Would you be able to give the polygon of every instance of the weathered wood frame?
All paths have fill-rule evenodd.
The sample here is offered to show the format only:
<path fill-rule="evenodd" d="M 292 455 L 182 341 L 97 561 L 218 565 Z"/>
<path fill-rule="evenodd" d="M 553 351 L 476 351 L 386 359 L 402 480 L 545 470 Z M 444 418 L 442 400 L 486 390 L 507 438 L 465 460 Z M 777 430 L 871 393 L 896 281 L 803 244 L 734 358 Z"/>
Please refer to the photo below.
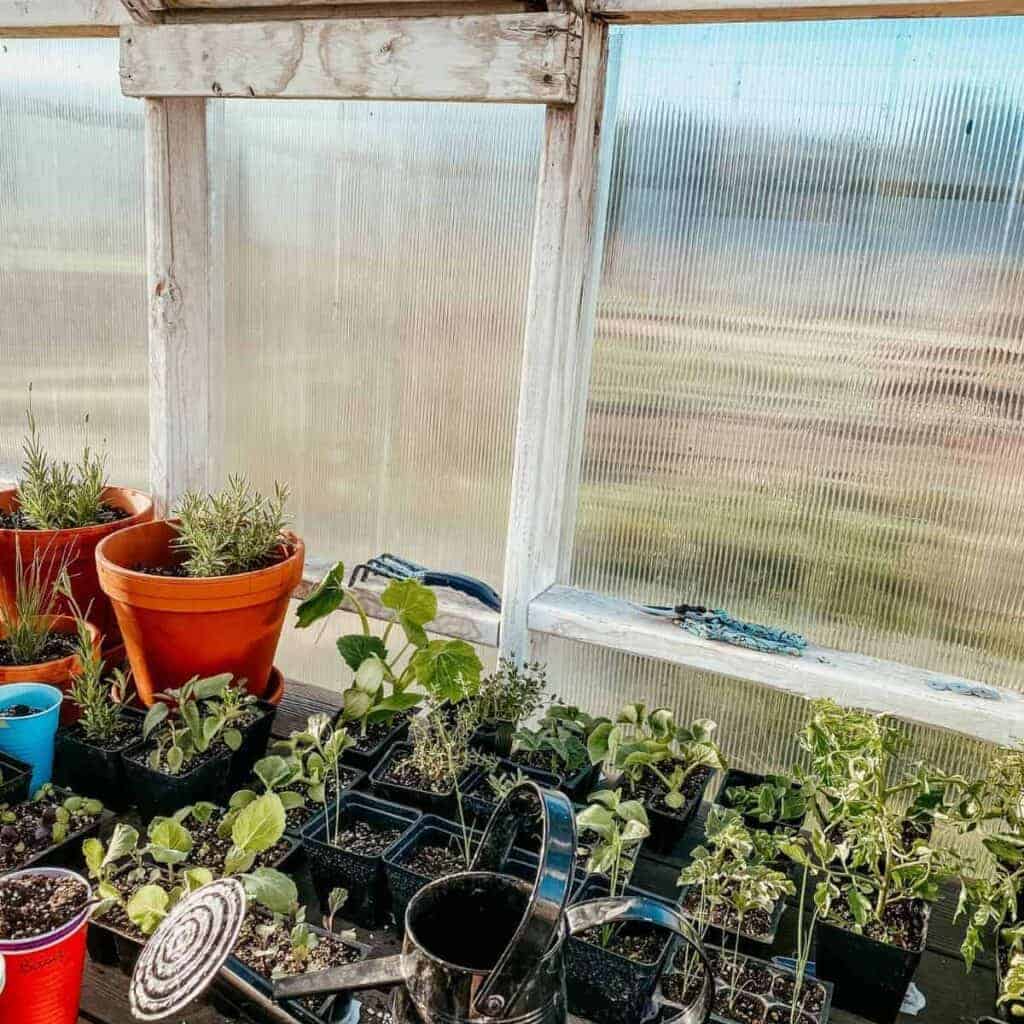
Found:
<path fill-rule="evenodd" d="M 571 557 L 607 186 L 607 158 L 600 128 L 614 102 L 616 61 L 608 58 L 608 23 L 639 24 L 1024 14 L 1023 0 L 589 0 L 588 11 L 571 13 L 557 0 L 545 15 L 532 0 L 121 0 L 0 0 L 0 34 L 24 36 L 121 36 L 127 94 L 146 96 L 146 193 L 150 327 L 151 474 L 153 490 L 165 508 L 185 487 L 204 487 L 217 479 L 223 428 L 223 291 L 217 190 L 210 187 L 206 96 L 302 96 L 540 102 L 548 106 L 534 229 L 504 581 L 504 610 L 500 617 L 453 595 L 442 599 L 439 630 L 525 658 L 550 635 L 737 677 L 806 696 L 823 695 L 995 742 L 1008 742 L 1024 732 L 1024 695 L 1003 691 L 991 702 L 962 691 L 978 684 L 854 654 L 816 649 L 803 659 L 789 659 L 698 640 L 624 602 L 564 586 Z M 443 51 L 446 38 L 471 61 L 485 61 L 473 32 L 513 25 L 513 52 L 526 63 L 467 88 L 455 55 L 440 78 L 412 75 L 388 88 L 369 62 L 364 79 L 334 74 L 329 61 L 307 67 L 300 85 L 268 88 L 250 54 L 253 40 L 270 39 L 268 54 L 298 39 L 340 38 L 349 52 L 369 58 L 390 38 L 412 39 L 418 62 Z M 233 40 L 246 46 L 241 63 L 220 64 L 214 77 L 203 60 L 206 41 L 215 57 Z M 522 38 L 522 25 L 547 32 L 547 49 Z M 379 587 L 369 584 L 362 590 L 371 612 L 379 612 Z M 158 53 L 162 40 L 173 41 L 172 56 Z M 149 63 L 123 51 L 137 44 Z M 570 56 L 579 67 L 559 78 Z M 444 19 L 441 35 L 429 19 Z"/>

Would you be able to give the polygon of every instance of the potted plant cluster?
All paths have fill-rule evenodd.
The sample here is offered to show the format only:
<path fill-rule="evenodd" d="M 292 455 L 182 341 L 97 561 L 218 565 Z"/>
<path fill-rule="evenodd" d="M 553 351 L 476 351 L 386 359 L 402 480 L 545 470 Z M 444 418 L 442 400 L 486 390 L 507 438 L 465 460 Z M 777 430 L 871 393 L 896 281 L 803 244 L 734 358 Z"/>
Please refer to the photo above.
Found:
<path fill-rule="evenodd" d="M 588 739 L 588 750 L 593 763 L 600 765 L 603 782 L 612 787 L 623 785 L 629 795 L 643 802 L 650 820 L 651 835 L 650 846 L 660 852 L 671 853 L 677 846 L 699 806 L 705 789 L 716 771 L 725 767 L 724 757 L 712 738 L 717 725 L 709 720 L 697 720 L 689 726 L 678 726 L 670 709 L 660 708 L 649 712 L 644 704 L 629 704 L 621 710 L 615 722 L 605 720 L 595 726 Z"/>
<path fill-rule="evenodd" d="M 542 706 L 547 689 L 546 669 L 541 663 L 535 662 L 520 666 L 512 660 L 502 658 L 499 663 L 497 670 L 484 678 L 474 699 L 479 723 L 474 738 L 475 745 L 502 758 L 508 758 L 512 751 L 514 735 L 521 725 L 527 722 Z"/>
<path fill-rule="evenodd" d="M 17 608 L 19 588 L 25 567 L 31 567 L 31 575 L 42 592 L 50 594 L 62 573 L 68 578 L 75 605 L 88 610 L 90 620 L 109 642 L 116 641 L 116 627 L 110 607 L 99 586 L 94 550 L 103 539 L 116 531 L 152 520 L 154 504 L 148 496 L 130 488 L 109 486 L 107 480 L 104 455 L 86 447 L 77 464 L 54 459 L 46 452 L 30 409 L 18 486 L 0 490 L 0 608 Z M 57 599 L 52 614 L 67 615 L 71 608 Z"/>
<path fill-rule="evenodd" d="M 738 811 L 749 828 L 773 832 L 779 830 L 800 831 L 807 813 L 807 800 L 802 785 L 791 776 L 776 773 L 763 775 L 730 768 L 725 774 L 718 800 L 721 805 Z"/>
<path fill-rule="evenodd" d="M 230 477 L 226 489 L 216 494 L 186 493 L 177 505 L 172 520 L 148 522 L 118 531 L 104 539 L 95 550 L 100 582 L 114 609 L 141 700 L 149 706 L 162 691 L 179 688 L 191 678 L 227 673 L 245 682 L 255 697 L 266 697 L 273 661 L 291 594 L 302 578 L 304 544 L 286 530 L 288 489 L 278 484 L 272 497 L 261 495 L 244 477 Z"/>

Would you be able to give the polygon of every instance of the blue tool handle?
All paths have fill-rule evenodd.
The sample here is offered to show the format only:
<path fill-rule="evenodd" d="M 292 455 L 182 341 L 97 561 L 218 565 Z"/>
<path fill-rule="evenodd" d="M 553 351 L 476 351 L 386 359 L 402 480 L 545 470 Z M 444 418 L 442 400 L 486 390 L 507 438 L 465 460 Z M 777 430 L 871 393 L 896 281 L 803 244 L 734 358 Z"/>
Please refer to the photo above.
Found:
<path fill-rule="evenodd" d="M 443 586 L 463 593 L 475 599 L 488 608 L 496 612 L 501 612 L 501 597 L 494 589 L 484 582 L 476 578 L 458 573 L 451 573 L 428 570 L 421 575 L 420 579 L 426 586 Z"/>

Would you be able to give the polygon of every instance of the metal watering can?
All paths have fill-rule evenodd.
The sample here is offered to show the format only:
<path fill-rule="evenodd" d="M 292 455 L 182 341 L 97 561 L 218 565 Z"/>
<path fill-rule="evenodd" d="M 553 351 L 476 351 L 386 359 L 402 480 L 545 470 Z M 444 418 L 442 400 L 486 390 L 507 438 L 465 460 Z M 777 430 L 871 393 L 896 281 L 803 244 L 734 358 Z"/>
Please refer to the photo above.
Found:
<path fill-rule="evenodd" d="M 704 980 L 696 1002 L 672 1019 L 672 1024 L 702 1024 L 709 1019 L 714 991 L 713 976 L 701 944 L 681 914 L 664 902 L 641 898 L 604 898 L 567 907 L 575 876 L 576 830 L 572 805 L 566 796 L 528 781 L 516 786 L 496 810 L 478 847 L 471 870 L 439 879 L 423 887 L 409 903 L 405 917 L 405 936 L 402 954 L 276 981 L 274 999 L 313 997 L 337 992 L 395 986 L 391 1012 L 397 1024 L 568 1024 L 563 954 L 567 937 L 600 925 L 630 921 L 644 922 L 671 930 L 695 956 Z M 533 885 L 501 872 L 521 828 L 536 823 L 539 814 L 543 827 L 537 877 Z"/>

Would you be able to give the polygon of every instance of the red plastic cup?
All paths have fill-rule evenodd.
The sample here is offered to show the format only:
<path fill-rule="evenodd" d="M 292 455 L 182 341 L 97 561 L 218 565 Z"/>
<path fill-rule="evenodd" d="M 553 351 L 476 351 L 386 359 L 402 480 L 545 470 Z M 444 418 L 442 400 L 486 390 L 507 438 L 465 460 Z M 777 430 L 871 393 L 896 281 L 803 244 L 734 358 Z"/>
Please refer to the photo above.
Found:
<path fill-rule="evenodd" d="M 87 927 L 90 907 L 86 906 L 78 915 L 60 927 L 45 934 L 22 940 L 0 940 L 0 1021 L 4 1024 L 77 1024 L 86 949 Z M 84 878 L 73 872 L 57 868 L 38 868 L 12 873 L 5 880 L 28 875 L 43 875 L 74 878 L 89 887 Z"/>

